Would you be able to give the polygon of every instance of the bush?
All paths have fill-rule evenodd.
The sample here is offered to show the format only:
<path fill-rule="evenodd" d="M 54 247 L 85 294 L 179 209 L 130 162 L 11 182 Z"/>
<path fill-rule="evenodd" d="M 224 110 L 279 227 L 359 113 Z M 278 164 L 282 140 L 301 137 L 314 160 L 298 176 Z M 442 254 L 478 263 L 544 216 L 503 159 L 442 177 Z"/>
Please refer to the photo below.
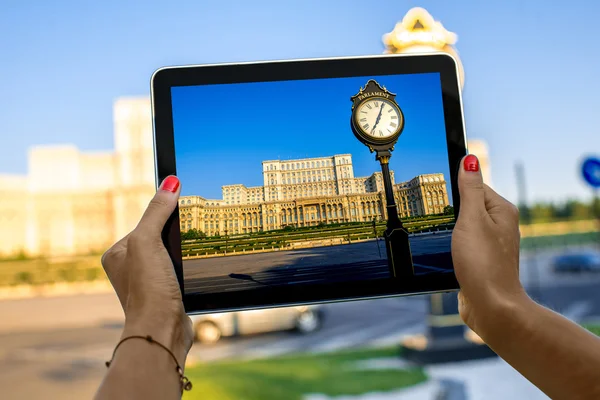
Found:
<path fill-rule="evenodd" d="M 99 268 L 87 268 L 84 273 L 84 277 L 86 281 L 94 281 L 98 279 L 101 275 L 101 272 Z"/>
<path fill-rule="evenodd" d="M 74 266 L 71 266 L 60 269 L 58 274 L 62 281 L 71 282 L 73 282 L 77 280 L 77 271 L 75 267 Z"/>
<path fill-rule="evenodd" d="M 26 271 L 22 271 L 15 274 L 15 284 L 29 284 L 33 283 L 33 276 L 30 272 Z"/>
<path fill-rule="evenodd" d="M 188 232 L 181 233 L 181 240 L 195 240 L 205 238 L 206 236 L 203 232 L 194 228 L 187 231 Z"/>

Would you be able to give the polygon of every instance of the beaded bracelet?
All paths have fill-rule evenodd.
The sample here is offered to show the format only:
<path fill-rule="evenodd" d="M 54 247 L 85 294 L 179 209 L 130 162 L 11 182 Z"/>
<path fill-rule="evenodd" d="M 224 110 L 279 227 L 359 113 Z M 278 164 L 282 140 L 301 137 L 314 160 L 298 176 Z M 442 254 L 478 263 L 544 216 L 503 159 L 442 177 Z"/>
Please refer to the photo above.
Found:
<path fill-rule="evenodd" d="M 150 343 L 157 344 L 169 353 L 173 359 L 176 365 L 176 370 L 180 378 L 180 382 L 182 387 L 182 394 L 184 390 L 188 391 L 192 389 L 192 384 L 186 376 L 184 376 L 182 367 L 179 364 L 174 354 L 167 347 L 160 343 L 156 341 L 149 335 L 145 336 L 131 336 L 124 338 L 118 343 L 113 352 L 111 360 L 106 362 L 105 364 L 107 368 L 111 365 L 117 350 L 122 343 L 130 339 L 143 339 Z"/>

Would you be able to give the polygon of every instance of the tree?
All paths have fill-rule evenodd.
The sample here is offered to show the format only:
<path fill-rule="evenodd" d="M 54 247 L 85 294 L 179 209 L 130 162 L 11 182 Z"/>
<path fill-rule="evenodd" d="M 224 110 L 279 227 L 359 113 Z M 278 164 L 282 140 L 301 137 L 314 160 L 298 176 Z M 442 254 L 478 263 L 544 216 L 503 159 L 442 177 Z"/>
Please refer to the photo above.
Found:
<path fill-rule="evenodd" d="M 184 240 L 195 240 L 205 238 L 206 236 L 203 232 L 198 230 L 194 228 L 193 228 L 189 230 L 188 231 L 181 234 L 181 239 Z"/>
<path fill-rule="evenodd" d="M 454 215 L 454 207 L 450 205 L 448 205 L 444 207 L 443 214 L 446 215 Z"/>

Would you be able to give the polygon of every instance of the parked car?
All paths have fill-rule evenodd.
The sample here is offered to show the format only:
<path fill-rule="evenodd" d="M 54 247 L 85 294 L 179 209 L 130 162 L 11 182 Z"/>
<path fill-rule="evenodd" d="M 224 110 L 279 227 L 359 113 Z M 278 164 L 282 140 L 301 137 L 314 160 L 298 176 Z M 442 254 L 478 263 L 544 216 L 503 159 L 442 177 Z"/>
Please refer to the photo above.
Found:
<path fill-rule="evenodd" d="M 300 333 L 305 334 L 318 330 L 321 326 L 324 314 L 321 306 L 304 306 L 266 309 L 191 316 L 195 332 L 196 341 L 207 344 L 215 343 L 224 337 L 289 330 L 295 330 Z"/>
<path fill-rule="evenodd" d="M 572 272 L 595 271 L 600 271 L 600 253 L 588 251 L 586 252 L 570 253 L 561 255 L 555 258 L 554 263 L 554 268 L 555 272 Z"/>

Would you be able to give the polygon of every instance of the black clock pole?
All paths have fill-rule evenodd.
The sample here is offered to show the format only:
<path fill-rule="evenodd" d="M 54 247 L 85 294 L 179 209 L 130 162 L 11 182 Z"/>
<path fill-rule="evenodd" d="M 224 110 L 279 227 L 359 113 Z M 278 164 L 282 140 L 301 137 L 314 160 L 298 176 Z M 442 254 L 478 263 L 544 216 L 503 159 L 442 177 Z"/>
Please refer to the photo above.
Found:
<path fill-rule="evenodd" d="M 408 232 L 404 227 L 398 215 L 397 206 L 395 202 L 389 167 L 389 160 L 392 153 L 388 150 L 378 151 L 376 158 L 380 163 L 382 171 L 386 201 L 387 217 L 387 221 L 385 237 L 387 256 L 390 268 L 390 272 L 393 277 L 406 277 L 414 275 L 414 270 Z"/>
<path fill-rule="evenodd" d="M 389 268 L 391 276 L 395 278 L 414 277 L 414 270 L 408 232 L 404 227 L 399 217 L 394 195 L 389 166 L 389 162 L 394 146 L 404 127 L 404 115 L 395 100 L 396 95 L 390 92 L 372 79 L 356 94 L 350 98 L 353 103 L 350 123 L 352 131 L 358 140 L 367 146 L 371 152 L 376 152 L 376 160 L 380 162 L 383 178 L 386 201 L 387 217 L 386 230 L 384 234 Z M 395 112 L 390 119 L 388 127 L 384 128 L 390 135 L 384 136 L 381 127 L 378 132 L 380 136 L 374 136 L 375 128 L 380 121 L 385 103 L 388 107 L 387 112 Z M 366 117 L 369 113 L 362 107 L 366 104 L 366 108 L 378 113 L 373 128 L 369 128 L 369 124 Z M 374 109 L 368 104 L 370 101 L 375 105 Z M 377 106 L 381 101 L 381 107 Z"/>

